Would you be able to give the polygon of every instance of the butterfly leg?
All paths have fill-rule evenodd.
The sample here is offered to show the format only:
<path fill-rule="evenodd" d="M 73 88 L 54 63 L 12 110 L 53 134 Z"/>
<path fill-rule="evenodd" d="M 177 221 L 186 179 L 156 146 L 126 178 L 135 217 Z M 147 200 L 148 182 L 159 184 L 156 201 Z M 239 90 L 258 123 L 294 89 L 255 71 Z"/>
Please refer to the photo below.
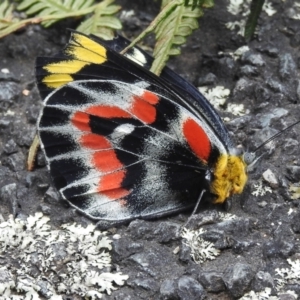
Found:
<path fill-rule="evenodd" d="M 200 194 L 197 201 L 193 211 L 189 218 L 188 219 L 182 227 L 182 229 L 187 227 L 187 225 L 191 220 L 194 215 L 198 209 L 200 202 L 203 197 L 203 196 L 206 191 L 207 190 L 203 189 Z"/>

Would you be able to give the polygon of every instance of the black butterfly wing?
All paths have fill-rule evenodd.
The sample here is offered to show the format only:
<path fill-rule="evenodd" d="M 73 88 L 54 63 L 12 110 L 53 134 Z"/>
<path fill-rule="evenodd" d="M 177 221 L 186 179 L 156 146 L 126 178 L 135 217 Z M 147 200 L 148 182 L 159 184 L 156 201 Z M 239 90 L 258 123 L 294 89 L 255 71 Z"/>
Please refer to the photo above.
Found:
<path fill-rule="evenodd" d="M 193 206 L 202 190 L 207 188 L 207 176 L 219 155 L 226 150 L 226 146 L 215 133 L 215 128 L 203 118 L 190 102 L 185 100 L 172 89 L 166 80 L 159 78 L 111 50 L 82 35 L 75 33 L 69 44 L 63 52 L 63 56 L 38 60 L 37 65 L 38 84 L 42 95 L 48 95 L 45 101 L 45 106 L 40 118 L 38 128 L 41 141 L 55 185 L 63 197 L 76 207 L 93 218 L 109 220 L 125 220 L 140 217 L 152 217 L 184 209 Z"/>

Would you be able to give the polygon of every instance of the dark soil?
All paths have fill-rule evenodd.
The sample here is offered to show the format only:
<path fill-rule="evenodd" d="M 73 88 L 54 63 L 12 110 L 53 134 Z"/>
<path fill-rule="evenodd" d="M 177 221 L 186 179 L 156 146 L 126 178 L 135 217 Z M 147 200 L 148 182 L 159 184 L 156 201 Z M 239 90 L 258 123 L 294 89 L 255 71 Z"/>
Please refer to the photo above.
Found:
<path fill-rule="evenodd" d="M 264 154 L 249 175 L 249 180 L 244 193 L 229 200 L 229 213 L 238 217 L 232 222 L 220 222 L 214 215 L 216 211 L 223 211 L 224 207 L 214 206 L 200 210 L 190 226 L 197 229 L 201 223 L 207 231 L 204 237 L 222 251 L 216 260 L 207 261 L 200 265 L 195 263 L 178 233 L 180 227 L 191 214 L 182 214 L 151 221 L 137 220 L 110 230 L 112 234 L 118 233 L 122 238 L 113 241 L 113 260 L 116 268 L 129 275 L 129 279 L 124 286 L 104 298 L 109 299 L 205 299 L 237 299 L 252 290 L 259 292 L 271 286 L 273 296 L 277 294 L 274 281 L 276 268 L 291 268 L 286 259 L 294 259 L 300 256 L 300 200 L 293 200 L 289 191 L 289 186 L 300 181 L 299 124 L 260 150 L 259 155 Z M 232 91 L 227 103 L 243 104 L 249 114 L 239 117 L 220 111 L 221 115 L 232 120 L 227 124 L 236 143 L 253 150 L 270 136 L 300 119 L 300 69 L 300 20 L 290 18 L 293 1 L 273 0 L 273 6 L 278 12 L 270 17 L 262 12 L 256 37 L 248 43 L 234 32 L 227 29 L 223 24 L 236 19 L 226 9 L 225 3 L 218 1 L 213 9 L 207 10 L 200 22 L 200 29 L 194 32 L 182 49 L 182 55 L 168 61 L 170 67 L 196 85 L 210 72 L 217 76 L 214 85 L 222 85 Z M 72 23 L 63 22 L 45 30 L 36 24 L 0 40 L 0 69 L 9 68 L 10 74 L 0 73 L 0 211 L 2 219 L 7 220 L 10 214 L 23 219 L 39 210 L 50 217 L 53 227 L 74 221 L 85 225 L 93 222 L 70 207 L 62 201 L 51 186 L 51 182 L 41 151 L 37 155 L 36 169 L 32 172 L 27 171 L 25 165 L 28 150 L 36 131 L 36 123 L 42 103 L 35 84 L 34 65 L 37 56 L 53 55 L 66 44 L 69 35 L 66 28 L 73 27 Z M 123 34 L 129 38 L 136 36 L 151 20 L 158 11 L 157 3 L 150 1 L 119 1 L 125 10 L 135 9 L 135 16 L 125 22 Z M 278 183 L 272 186 L 272 193 L 256 196 L 252 194 L 262 175 L 268 168 L 272 171 Z M 251 48 L 240 60 L 233 60 L 229 53 L 246 44 Z M 285 287 L 281 292 L 292 290 L 300 298 L 300 285 L 297 281 Z M 150 36 L 145 41 L 151 46 L 154 38 Z M 282 295 L 277 299 L 297 299 Z M 24 95 L 24 90 L 29 90 L 29 95 Z M 264 187 L 271 184 L 264 181 Z M 211 220 L 207 225 L 205 218 Z M 173 252 L 179 246 L 179 252 Z"/>

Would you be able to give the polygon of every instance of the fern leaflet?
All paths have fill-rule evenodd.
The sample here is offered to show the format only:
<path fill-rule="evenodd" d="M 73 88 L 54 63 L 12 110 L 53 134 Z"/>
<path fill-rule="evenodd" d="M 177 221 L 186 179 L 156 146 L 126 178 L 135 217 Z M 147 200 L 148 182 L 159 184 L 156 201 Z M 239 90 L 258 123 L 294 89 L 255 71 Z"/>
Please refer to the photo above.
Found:
<path fill-rule="evenodd" d="M 13 18 L 13 6 L 9 4 L 8 0 L 6 0 L 0 4 L 0 38 L 5 36 L 21 28 L 30 24 L 42 23 L 46 27 L 47 27 L 60 20 L 72 17 L 82 17 L 89 14 L 89 19 L 81 24 L 78 29 L 87 34 L 94 34 L 107 39 L 111 38 L 113 34 L 113 30 L 122 28 L 119 20 L 112 15 L 119 11 L 120 7 L 112 4 L 115 0 L 104 0 L 97 4 L 94 4 L 94 0 L 17 0 L 21 2 L 16 9 L 23 11 L 28 15 L 33 15 L 33 17 L 21 20 Z"/>
<path fill-rule="evenodd" d="M 0 31 L 15 23 L 17 20 L 13 15 L 13 9 L 14 9 L 13 5 L 8 2 L 8 0 L 6 0 L 0 4 Z"/>
<path fill-rule="evenodd" d="M 94 7 L 92 6 L 95 0 L 23 0 L 16 9 L 23 11 L 28 15 L 35 15 L 36 17 L 55 16 L 55 15 L 59 16 L 59 15 L 63 18 L 68 17 L 68 15 L 75 13 L 78 15 L 84 15 L 93 11 Z M 46 27 L 48 27 L 59 20 L 59 18 L 55 19 L 42 21 L 42 24 Z"/>
<path fill-rule="evenodd" d="M 160 74 L 170 55 L 176 55 L 180 54 L 180 46 L 186 42 L 186 37 L 192 33 L 192 31 L 198 28 L 198 18 L 204 13 L 201 7 L 194 7 L 194 0 L 189 1 L 185 0 L 162 0 L 162 8 L 160 12 L 148 27 L 126 48 L 121 53 L 125 53 L 127 50 L 135 45 L 150 32 L 155 32 L 157 41 L 154 50 L 154 55 L 155 59 L 150 70 L 154 73 L 158 75 Z M 213 4 L 213 0 L 201 0 L 201 6 L 204 7 L 211 7 Z"/>
<path fill-rule="evenodd" d="M 116 5 L 111 5 L 115 0 L 105 0 L 97 5 L 95 9 L 94 14 L 86 20 L 81 23 L 77 30 L 83 32 L 87 34 L 93 34 L 98 36 L 104 39 L 112 39 L 114 35 L 113 30 L 117 30 L 122 28 L 121 22 L 116 17 L 112 16 L 117 13 L 121 8 L 120 6 Z"/>

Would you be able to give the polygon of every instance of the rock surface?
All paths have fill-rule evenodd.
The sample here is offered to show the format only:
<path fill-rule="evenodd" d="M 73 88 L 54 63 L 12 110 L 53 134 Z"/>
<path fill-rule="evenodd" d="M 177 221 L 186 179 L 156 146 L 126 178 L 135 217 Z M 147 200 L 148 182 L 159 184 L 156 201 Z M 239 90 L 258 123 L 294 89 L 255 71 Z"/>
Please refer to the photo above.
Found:
<path fill-rule="evenodd" d="M 125 285 L 102 299 L 217 299 L 222 300 L 237 299 L 251 291 L 260 292 L 269 287 L 275 297 L 278 292 L 278 299 L 295 299 L 286 291 L 291 290 L 300 297 L 300 278 L 281 288 L 282 295 L 275 289 L 279 276 L 275 270 L 285 268 L 291 270 L 291 265 L 286 259 L 296 260 L 300 254 L 300 200 L 291 200 L 288 189 L 289 185 L 300 181 L 300 154 L 299 143 L 300 131 L 299 124 L 259 150 L 257 154 L 262 156 L 249 174 L 248 184 L 244 192 L 230 200 L 231 206 L 229 213 L 237 218 L 232 220 L 221 220 L 216 217 L 216 211 L 224 212 L 224 207 L 213 205 L 200 208 L 198 215 L 194 216 L 189 226 L 193 229 L 204 228 L 203 238 L 222 252 L 215 260 L 207 261 L 200 265 L 196 264 L 190 256 L 191 251 L 183 242 L 180 236 L 180 228 L 190 216 L 189 212 L 151 221 L 135 220 L 128 224 L 108 229 L 112 236 L 117 233 L 121 238 L 113 241 L 112 257 L 115 268 L 130 276 Z M 221 84 L 232 91 L 226 104 L 243 104 L 248 113 L 238 117 L 227 110 L 220 111 L 220 116 L 230 118 L 228 127 L 236 144 L 242 144 L 251 152 L 268 138 L 299 119 L 300 113 L 300 53 L 300 21 L 296 19 L 294 1 L 270 1 L 277 12 L 272 16 L 262 13 L 257 34 L 248 44 L 249 50 L 236 60 L 231 54 L 246 43 L 237 33 L 226 28 L 224 24 L 238 18 L 226 10 L 229 2 L 217 0 L 214 8 L 206 11 L 200 22 L 200 28 L 187 41 L 187 45 L 182 48 L 182 55 L 169 61 L 169 66 L 192 82 L 207 85 L 211 88 Z M 9 69 L 9 75 L 0 73 L 0 220 L 7 220 L 10 214 L 22 218 L 40 211 L 50 217 L 52 226 L 58 226 L 67 222 L 77 222 L 84 225 L 92 222 L 60 199 L 52 186 L 42 153 L 37 155 L 37 167 L 32 173 L 26 172 L 25 165 L 28 148 L 35 133 L 35 123 L 42 104 L 35 85 L 28 83 L 34 81 L 34 61 L 37 56 L 51 56 L 64 46 L 69 34 L 62 23 L 46 30 L 35 24 L 18 33 L 5 37 L 0 43 L 1 68 Z M 125 23 L 124 31 L 129 38 L 135 37 L 141 28 L 146 26 L 157 12 L 152 1 L 138 1 L 120 0 L 124 10 L 134 9 L 135 16 Z M 268 192 L 262 179 L 262 174 L 269 169 L 276 175 L 276 188 Z M 24 87 L 31 92 L 27 97 L 21 93 Z M 2 269 L 0 279 L 6 280 L 7 274 Z"/>

